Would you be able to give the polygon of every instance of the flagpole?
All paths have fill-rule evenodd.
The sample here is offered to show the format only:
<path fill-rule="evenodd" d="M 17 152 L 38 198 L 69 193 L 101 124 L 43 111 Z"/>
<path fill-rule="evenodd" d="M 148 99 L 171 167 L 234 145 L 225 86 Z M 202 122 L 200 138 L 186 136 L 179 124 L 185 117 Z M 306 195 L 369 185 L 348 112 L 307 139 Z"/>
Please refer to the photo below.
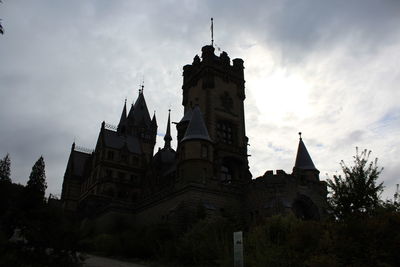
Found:
<path fill-rule="evenodd" d="M 212 47 L 214 42 L 213 35 L 213 18 L 211 18 L 211 37 L 212 41 L 211 39 L 212 43 Z"/>

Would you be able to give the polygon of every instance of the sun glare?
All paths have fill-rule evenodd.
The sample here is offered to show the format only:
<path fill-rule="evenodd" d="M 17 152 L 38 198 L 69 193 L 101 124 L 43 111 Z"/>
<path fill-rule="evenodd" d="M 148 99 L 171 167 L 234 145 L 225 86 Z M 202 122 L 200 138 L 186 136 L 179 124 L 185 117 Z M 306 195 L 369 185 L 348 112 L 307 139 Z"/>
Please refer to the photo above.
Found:
<path fill-rule="evenodd" d="M 307 117 L 310 113 L 310 108 L 308 101 L 310 86 L 302 75 L 298 73 L 294 73 L 283 67 L 281 67 L 276 63 L 270 61 L 274 60 L 268 56 L 268 51 L 262 51 L 258 48 L 251 56 L 250 61 L 259 62 L 261 57 L 265 60 L 260 61 L 266 63 L 262 65 L 256 63 L 254 70 L 250 62 L 247 65 L 248 74 L 246 78 L 246 86 L 251 92 L 255 100 L 256 106 L 263 115 L 263 120 L 271 122 L 278 122 L 282 124 L 286 121 Z M 268 59 L 270 62 L 263 61 Z"/>

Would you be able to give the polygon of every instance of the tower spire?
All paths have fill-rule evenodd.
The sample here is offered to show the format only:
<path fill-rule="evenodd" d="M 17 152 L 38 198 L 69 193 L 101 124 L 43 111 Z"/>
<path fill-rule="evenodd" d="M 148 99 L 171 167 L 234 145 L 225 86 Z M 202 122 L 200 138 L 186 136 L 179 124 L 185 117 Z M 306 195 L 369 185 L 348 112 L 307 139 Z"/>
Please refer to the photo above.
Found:
<path fill-rule="evenodd" d="M 211 45 L 214 46 L 213 30 L 213 18 L 211 18 Z"/>
<path fill-rule="evenodd" d="M 120 133 L 124 133 L 126 129 L 127 115 L 126 107 L 127 99 L 125 98 L 124 104 L 121 116 L 120 121 L 118 125 L 117 130 Z"/>
<path fill-rule="evenodd" d="M 299 143 L 296 158 L 295 164 L 294 168 L 305 170 L 317 170 L 311 158 L 303 141 L 301 135 L 303 133 L 299 132 Z"/>
<path fill-rule="evenodd" d="M 171 109 L 169 109 L 168 112 L 169 112 L 168 116 L 167 127 L 166 133 L 164 137 L 164 139 L 165 143 L 164 148 L 171 148 L 171 143 L 172 139 L 170 131 L 170 115 Z"/>

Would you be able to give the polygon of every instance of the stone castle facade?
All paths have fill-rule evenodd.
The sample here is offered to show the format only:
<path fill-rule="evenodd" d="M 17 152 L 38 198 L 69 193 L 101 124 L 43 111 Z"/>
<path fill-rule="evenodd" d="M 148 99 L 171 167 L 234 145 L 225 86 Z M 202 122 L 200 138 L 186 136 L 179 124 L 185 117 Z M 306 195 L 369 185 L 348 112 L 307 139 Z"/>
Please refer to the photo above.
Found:
<path fill-rule="evenodd" d="M 201 58 L 196 55 L 192 63 L 183 67 L 183 86 L 182 86 L 184 113 L 181 120 L 176 124 L 178 146 L 174 149 L 171 145 L 170 116 L 167 122 L 164 147 L 154 154 L 158 124 L 155 115 L 151 118 L 147 106 L 142 88 L 135 103 L 128 110 L 125 103 L 118 126 L 114 128 L 103 121 L 94 151 L 84 151 L 73 144 L 63 182 L 61 199 L 64 209 L 78 213 L 83 217 L 97 217 L 112 213 L 130 214 L 138 224 L 150 224 L 164 222 L 184 224 L 200 216 L 216 217 L 221 216 L 233 216 L 249 223 L 266 216 L 284 213 L 292 213 L 301 218 L 308 219 L 319 219 L 325 216 L 326 202 L 326 183 L 319 180 L 319 174 L 301 138 L 299 142 L 296 160 L 292 173 L 288 174 L 281 170 L 265 172 L 263 176 L 253 179 L 249 170 L 247 149 L 248 139 L 246 135 L 244 106 L 245 94 L 245 85 L 243 60 L 238 58 L 231 60 L 226 52 L 216 55 L 213 46 L 207 45 L 202 48 Z"/>

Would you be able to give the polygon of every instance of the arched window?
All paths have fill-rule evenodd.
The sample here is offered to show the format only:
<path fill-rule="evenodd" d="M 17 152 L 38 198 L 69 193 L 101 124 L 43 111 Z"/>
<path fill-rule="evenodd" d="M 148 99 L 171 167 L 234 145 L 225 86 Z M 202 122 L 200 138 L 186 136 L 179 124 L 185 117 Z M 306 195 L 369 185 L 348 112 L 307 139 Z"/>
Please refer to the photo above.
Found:
<path fill-rule="evenodd" d="M 303 220 L 318 220 L 321 218 L 320 217 L 317 206 L 315 205 L 311 199 L 303 195 L 299 195 L 293 203 L 292 205 L 292 209 L 295 215 L 299 218 Z"/>

